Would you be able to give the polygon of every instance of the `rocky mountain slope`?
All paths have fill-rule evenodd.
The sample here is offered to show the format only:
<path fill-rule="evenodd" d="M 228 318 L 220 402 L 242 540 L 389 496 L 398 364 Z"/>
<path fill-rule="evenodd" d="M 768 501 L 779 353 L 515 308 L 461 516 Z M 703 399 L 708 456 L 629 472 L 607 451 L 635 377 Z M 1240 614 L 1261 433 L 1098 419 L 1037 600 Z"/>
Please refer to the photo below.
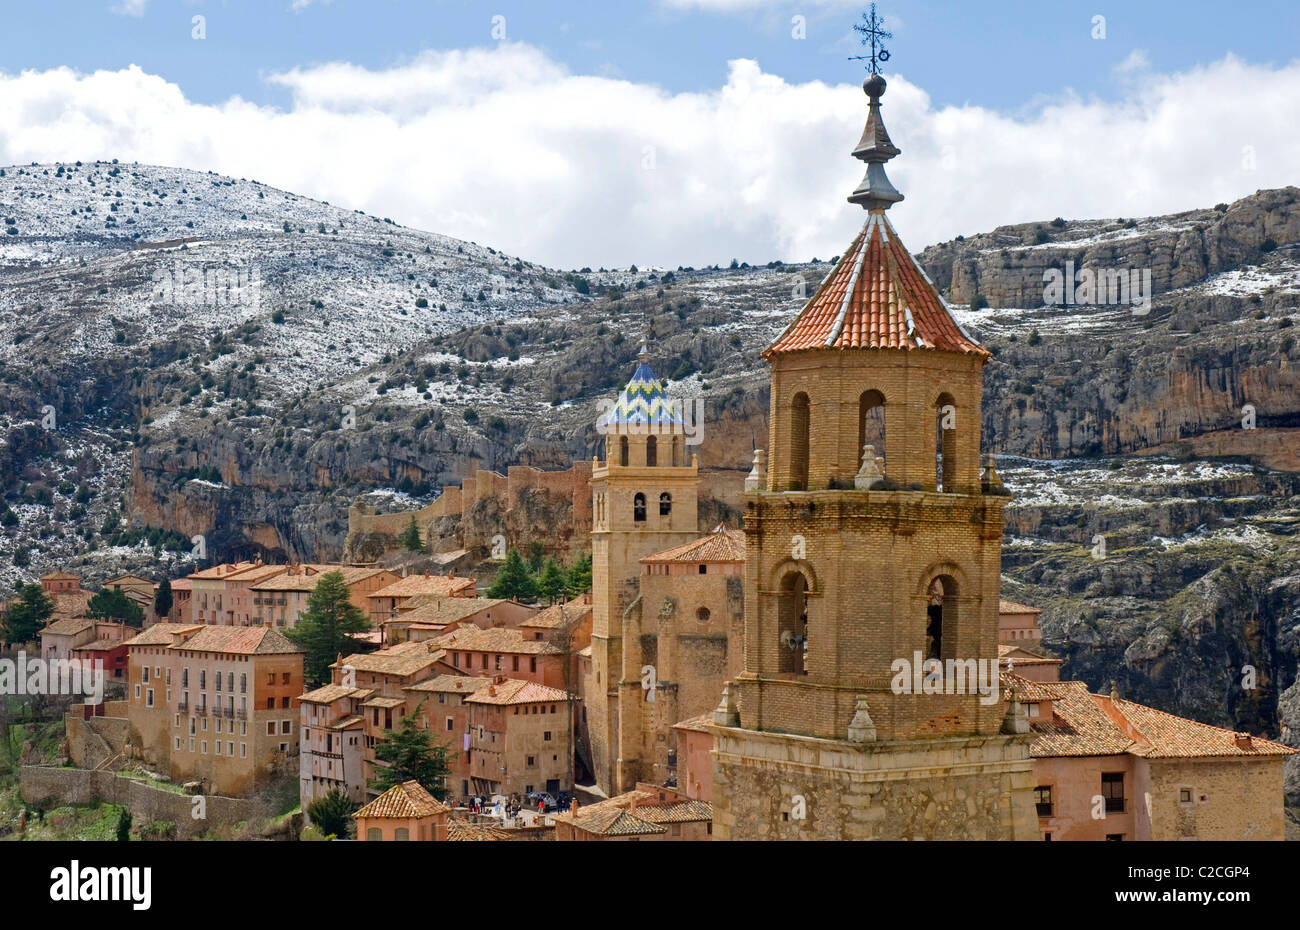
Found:
<path fill-rule="evenodd" d="M 89 164 L 5 168 L 1 187 L 0 303 L 0 584 L 64 565 L 94 581 L 123 568 L 184 567 L 193 535 L 203 535 L 209 557 L 334 558 L 342 551 L 348 505 L 363 495 L 381 511 L 415 506 L 478 468 L 562 467 L 597 450 L 596 418 L 633 368 L 641 335 L 650 334 L 651 362 L 674 395 L 704 402 L 702 457 L 716 488 L 738 484 L 755 445 L 765 445 L 768 394 L 760 350 L 799 309 L 830 265 L 560 271 L 241 180 L 139 165 Z M 1300 191 L 1289 188 L 1167 218 L 1030 223 L 931 247 L 920 256 L 962 322 L 997 354 L 985 371 L 984 445 L 999 454 L 1014 499 L 1009 511 L 1004 583 L 1009 597 L 1043 606 L 1047 643 L 1067 657 L 1066 674 L 1202 719 L 1274 733 L 1300 725 L 1300 538 L 1300 375 L 1295 323 L 1300 319 Z M 1067 304 L 1045 293 L 1044 273 L 1085 268 L 1150 270 L 1150 306 Z M 1240 688 L 1242 665 L 1257 669 L 1259 688 Z M 721 491 L 708 519 L 732 516 Z M 1106 558 L 1092 558 L 1097 535 L 1106 538 Z"/>

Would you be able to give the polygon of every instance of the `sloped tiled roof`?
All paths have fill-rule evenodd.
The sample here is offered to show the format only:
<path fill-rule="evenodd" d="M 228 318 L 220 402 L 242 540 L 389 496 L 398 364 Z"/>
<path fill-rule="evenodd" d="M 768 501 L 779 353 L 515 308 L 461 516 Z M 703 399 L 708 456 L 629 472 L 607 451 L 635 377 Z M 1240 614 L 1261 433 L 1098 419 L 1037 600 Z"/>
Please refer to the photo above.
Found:
<path fill-rule="evenodd" d="M 345 697 L 361 694 L 358 689 L 336 684 L 328 684 L 299 696 L 299 701 L 305 703 L 311 703 L 328 704 Z M 367 696 L 374 692 L 366 691 Z"/>
<path fill-rule="evenodd" d="M 489 681 L 488 687 L 477 689 L 466 699 L 466 703 L 473 703 L 499 705 L 510 705 L 530 703 L 562 702 L 566 700 L 566 691 L 533 682 L 515 679 L 507 679 L 503 682 Z"/>
<path fill-rule="evenodd" d="M 305 564 L 294 570 L 284 572 L 251 585 L 251 589 L 257 591 L 313 591 L 323 575 L 332 572 L 338 572 L 342 574 L 346 584 L 352 585 L 385 570 L 376 568 L 326 564 Z"/>
<path fill-rule="evenodd" d="M 73 648 L 73 652 L 83 651 L 92 652 L 104 652 L 111 651 L 119 647 L 123 646 L 123 640 L 107 637 L 103 637 Z"/>
<path fill-rule="evenodd" d="M 1112 705 L 1138 732 L 1140 746 L 1135 752 L 1148 758 L 1169 758 L 1223 756 L 1278 756 L 1295 754 L 1300 751 L 1272 741 L 1197 722 L 1125 700 L 1093 696 L 1099 703 Z"/>
<path fill-rule="evenodd" d="M 261 626 L 247 626 L 204 625 L 195 635 L 176 647 L 192 651 L 231 654 L 284 654 L 305 652 L 277 630 Z"/>
<path fill-rule="evenodd" d="M 41 630 L 41 634 L 62 635 L 76 635 L 95 625 L 95 620 L 83 616 L 51 621 Z"/>
<path fill-rule="evenodd" d="M 40 580 L 70 580 L 80 582 L 79 576 L 61 570 L 57 570 L 41 576 Z"/>
<path fill-rule="evenodd" d="M 511 831 L 485 824 L 474 824 L 461 821 L 452 821 L 447 824 L 447 840 L 463 842 L 470 841 L 507 841 L 512 839 Z"/>
<path fill-rule="evenodd" d="M 472 591 L 476 585 L 474 579 L 456 576 L 418 574 L 402 578 L 368 595 L 372 598 L 380 598 L 409 597 L 421 594 L 448 596 L 467 589 Z"/>
<path fill-rule="evenodd" d="M 609 805 L 608 800 L 571 812 L 554 815 L 553 819 L 557 821 L 569 822 L 585 832 L 605 836 L 624 836 L 662 834 L 668 832 L 666 827 L 641 818 L 624 807 Z"/>
<path fill-rule="evenodd" d="M 448 811 L 447 807 L 438 801 L 416 781 L 412 780 L 392 787 L 353 814 L 353 818 L 378 818 L 407 819 L 424 817 Z"/>
<path fill-rule="evenodd" d="M 412 599 L 405 604 L 412 609 L 402 609 L 393 620 L 399 622 L 424 622 L 443 626 L 480 612 L 492 609 L 496 605 L 509 602 L 503 599 L 494 599 L 471 597 L 437 597 L 424 595 L 419 597 L 420 603 L 411 606 Z"/>
<path fill-rule="evenodd" d="M 438 652 L 432 652 L 428 650 L 395 652 L 388 649 L 372 653 L 360 653 L 345 657 L 335 666 L 350 666 L 356 670 L 371 673 L 404 676 L 413 674 L 435 663 L 442 655 Z"/>
<path fill-rule="evenodd" d="M 451 650 L 484 651 L 489 652 L 540 654 L 555 654 L 560 652 L 557 646 L 542 640 L 525 639 L 519 629 L 511 628 L 482 629 L 472 624 L 467 624 L 450 633 L 445 634 L 434 641 L 440 648 Z"/>
<path fill-rule="evenodd" d="M 999 602 L 999 614 L 1041 613 L 1041 609 L 1002 599 Z"/>
<path fill-rule="evenodd" d="M 708 535 L 682 545 L 640 559 L 640 563 L 693 562 L 743 562 L 745 558 L 745 533 L 740 530 L 731 530 L 721 523 Z"/>
<path fill-rule="evenodd" d="M 203 624 L 181 623 L 157 623 L 127 641 L 127 646 L 137 646 L 172 645 L 174 636 L 202 629 Z"/>
<path fill-rule="evenodd" d="M 558 629 L 566 625 L 575 625 L 586 619 L 592 612 L 593 606 L 580 597 L 566 603 L 553 605 L 528 618 L 519 624 L 520 629 Z"/>
<path fill-rule="evenodd" d="M 697 732 L 710 732 L 707 728 L 713 724 L 711 713 L 704 713 L 679 722 L 673 725 L 675 729 L 680 729 L 689 730 Z"/>
<path fill-rule="evenodd" d="M 861 231 L 796 319 L 763 353 L 769 360 L 774 354 L 813 349 L 935 349 L 992 356 L 959 326 L 929 278 L 901 242 L 885 214 L 871 212 Z"/>
<path fill-rule="evenodd" d="M 409 691 L 435 693 L 471 693 L 486 687 L 492 683 L 492 679 L 485 677 L 475 677 L 460 675 L 444 674 L 407 686 L 402 690 Z"/>

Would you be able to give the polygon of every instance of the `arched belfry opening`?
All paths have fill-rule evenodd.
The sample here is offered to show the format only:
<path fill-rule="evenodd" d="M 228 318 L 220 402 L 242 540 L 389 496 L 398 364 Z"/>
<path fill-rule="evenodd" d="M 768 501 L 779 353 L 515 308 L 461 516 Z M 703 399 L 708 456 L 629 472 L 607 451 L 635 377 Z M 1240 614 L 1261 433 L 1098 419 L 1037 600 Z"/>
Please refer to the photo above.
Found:
<path fill-rule="evenodd" d="M 629 438 L 625 435 L 619 436 L 619 465 L 626 468 L 629 464 Z"/>
<path fill-rule="evenodd" d="M 943 493 L 955 493 L 957 457 L 957 413 L 955 401 L 949 393 L 942 393 L 937 400 L 935 410 L 936 490 Z"/>
<path fill-rule="evenodd" d="M 926 659 L 953 659 L 956 637 L 957 601 L 958 585 L 951 576 L 939 575 L 931 581 L 928 591 L 924 654 Z"/>
<path fill-rule="evenodd" d="M 638 492 L 634 497 L 634 522 L 645 522 L 647 517 L 646 502 L 646 494 Z"/>
<path fill-rule="evenodd" d="M 657 467 L 658 449 L 657 437 L 652 435 L 647 438 L 646 449 L 646 465 L 649 467 Z"/>
<path fill-rule="evenodd" d="M 879 391 L 873 389 L 862 393 L 859 400 L 857 456 L 860 467 L 863 448 L 869 444 L 873 446 L 877 457 L 885 456 L 885 399 Z"/>
<path fill-rule="evenodd" d="M 659 512 L 660 516 L 670 516 L 672 509 L 672 501 L 671 494 L 665 492 L 660 494 L 659 501 Z"/>
<path fill-rule="evenodd" d="M 801 491 L 808 489 L 809 465 L 810 402 L 807 394 L 799 391 L 791 401 L 790 430 L 790 481 L 791 489 Z"/>
<path fill-rule="evenodd" d="M 777 646 L 779 656 L 778 671 L 785 673 L 807 673 L 809 636 L 808 613 L 808 580 L 801 571 L 791 571 L 782 578 L 779 593 L 778 623 L 779 627 Z"/>

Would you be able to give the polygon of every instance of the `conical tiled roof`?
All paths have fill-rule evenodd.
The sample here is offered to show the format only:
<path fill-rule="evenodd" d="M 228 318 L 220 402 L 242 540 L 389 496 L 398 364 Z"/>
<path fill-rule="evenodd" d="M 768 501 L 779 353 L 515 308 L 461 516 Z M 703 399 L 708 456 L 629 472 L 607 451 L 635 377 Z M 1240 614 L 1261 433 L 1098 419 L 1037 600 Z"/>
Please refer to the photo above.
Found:
<path fill-rule="evenodd" d="M 797 318 L 764 352 L 765 359 L 776 353 L 828 348 L 938 349 L 992 356 L 958 324 L 928 276 L 905 248 L 883 212 L 872 212 L 861 232 Z"/>
<path fill-rule="evenodd" d="M 600 422 L 601 427 L 629 425 L 656 425 L 683 424 L 682 418 L 642 355 L 642 360 L 613 408 Z"/>

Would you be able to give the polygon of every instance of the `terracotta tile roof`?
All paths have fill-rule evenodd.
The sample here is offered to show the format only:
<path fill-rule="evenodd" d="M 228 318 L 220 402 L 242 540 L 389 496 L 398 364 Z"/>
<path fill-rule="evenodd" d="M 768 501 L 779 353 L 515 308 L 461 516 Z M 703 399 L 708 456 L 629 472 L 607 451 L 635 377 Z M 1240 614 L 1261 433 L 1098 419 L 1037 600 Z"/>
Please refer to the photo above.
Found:
<path fill-rule="evenodd" d="M 51 621 L 41 630 L 41 634 L 62 635 L 76 635 L 94 626 L 96 621 L 90 618 L 82 617 L 69 618 Z"/>
<path fill-rule="evenodd" d="M 558 654 L 561 650 L 556 646 L 543 640 L 525 639 L 520 629 L 510 628 L 482 629 L 472 624 L 468 624 L 433 640 L 440 649 L 453 650 L 531 654 Z"/>
<path fill-rule="evenodd" d="M 768 360 L 777 353 L 814 349 L 939 349 L 992 356 L 961 329 L 931 281 L 904 246 L 883 213 L 869 213 L 866 225 L 799 315 L 763 353 Z"/>
<path fill-rule="evenodd" d="M 438 801 L 416 781 L 412 780 L 392 787 L 353 814 L 353 818 L 380 818 L 407 819 L 424 817 L 448 811 L 446 807 Z"/>
<path fill-rule="evenodd" d="M 400 608 L 398 614 L 390 622 L 426 622 L 444 626 L 510 601 L 500 599 L 453 597 L 444 597 L 424 595 L 418 597 L 420 603 L 412 604 L 418 599 L 413 597 Z"/>
<path fill-rule="evenodd" d="M 170 584 L 173 592 L 180 591 L 192 591 L 192 581 L 187 577 L 183 578 L 171 580 Z"/>
<path fill-rule="evenodd" d="M 566 603 L 556 604 L 541 611 L 519 624 L 520 629 L 558 629 L 566 625 L 577 625 L 585 621 L 594 608 L 580 597 Z"/>
<path fill-rule="evenodd" d="M 125 574 L 115 578 L 105 581 L 103 586 L 107 587 L 115 585 L 144 587 L 143 586 L 155 587 L 154 583 L 148 579 L 132 574 Z"/>
<path fill-rule="evenodd" d="M 257 591 L 309 592 L 314 590 L 323 575 L 332 572 L 339 572 L 343 575 L 345 583 L 350 586 L 386 570 L 376 568 L 312 563 L 298 566 L 296 571 L 286 571 L 252 585 L 251 589 Z"/>
<path fill-rule="evenodd" d="M 60 570 L 56 570 L 40 577 L 41 581 L 52 580 L 72 580 L 80 583 L 79 576 Z"/>
<path fill-rule="evenodd" d="M 444 674 L 404 687 L 403 691 L 411 691 L 433 693 L 470 693 L 486 687 L 492 683 L 492 679 L 485 677 L 475 677 L 460 675 Z"/>
<path fill-rule="evenodd" d="M 485 824 L 474 824 L 456 821 L 447 823 L 447 841 L 505 841 L 513 839 L 511 831 Z"/>
<path fill-rule="evenodd" d="M 197 633 L 181 644 L 174 647 L 191 651 L 230 654 L 255 654 L 259 655 L 304 653 L 302 649 L 277 630 L 261 626 L 240 626 L 204 625 Z"/>
<path fill-rule="evenodd" d="M 643 819 L 626 808 L 609 805 L 608 800 L 579 809 L 576 813 L 570 812 L 553 815 L 552 820 L 569 823 L 586 832 L 598 835 L 609 836 L 651 835 L 667 833 L 667 827 Z"/>
<path fill-rule="evenodd" d="M 341 731 L 363 726 L 364 722 L 364 718 L 359 715 L 351 715 L 342 718 L 327 726 L 327 729 L 335 731 Z"/>
<path fill-rule="evenodd" d="M 1063 664 L 1063 660 L 1039 654 L 1020 646 L 1015 646 L 1007 644 L 999 644 L 998 649 L 999 659 L 1003 668 L 1024 666 L 1057 665 Z"/>
<path fill-rule="evenodd" d="M 372 707 L 386 709 L 392 709 L 403 705 L 406 702 L 400 698 L 396 698 L 379 696 L 373 697 L 363 702 L 362 707 Z"/>
<path fill-rule="evenodd" d="M 103 637 L 73 648 L 73 652 L 83 651 L 98 652 L 111 651 L 123 645 L 123 640 L 106 637 Z"/>
<path fill-rule="evenodd" d="M 999 601 L 999 614 L 1014 614 L 1031 613 L 1040 614 L 1042 609 L 1021 604 L 1003 599 Z"/>
<path fill-rule="evenodd" d="M 150 646 L 159 645 L 168 646 L 172 644 L 175 637 L 190 632 L 195 632 L 203 628 L 203 624 L 179 623 L 157 623 L 127 641 L 127 646 Z"/>
<path fill-rule="evenodd" d="M 1132 754 L 1149 758 L 1184 758 L 1226 756 L 1283 756 L 1300 751 L 1257 737 L 1246 739 L 1246 735 L 1204 724 L 1131 702 L 1090 694 L 1085 683 L 1076 681 L 1039 683 L 1004 671 L 1002 678 L 1003 687 L 1013 686 L 1021 703 L 1051 702 L 1051 718 L 1029 718 L 1030 729 L 1037 737 L 1031 745 L 1031 755 L 1036 758 L 1051 757 Z"/>
<path fill-rule="evenodd" d="M 680 722 L 673 725 L 675 729 L 691 730 L 692 731 L 709 733 L 708 727 L 714 724 L 710 713 L 704 713 Z"/>
<path fill-rule="evenodd" d="M 1148 758 L 1169 758 L 1223 756 L 1279 756 L 1296 754 L 1299 750 L 1265 739 L 1197 722 L 1125 700 L 1093 695 L 1094 699 L 1104 708 L 1108 705 L 1118 711 L 1137 732 L 1140 745 L 1135 752 Z"/>
<path fill-rule="evenodd" d="M 84 616 L 95 593 L 81 590 L 76 592 L 67 592 L 48 595 L 54 603 L 53 616 L 62 619 Z"/>
<path fill-rule="evenodd" d="M 390 649 L 372 653 L 360 653 L 345 657 L 339 662 L 334 663 L 331 667 L 342 667 L 349 666 L 359 671 L 405 677 L 430 666 L 440 658 L 439 654 L 426 649 L 416 652 L 411 651 L 395 652 Z M 414 645 L 425 646 L 426 644 L 420 643 Z"/>
<path fill-rule="evenodd" d="M 476 586 L 474 579 L 456 576 L 419 574 L 400 579 L 370 594 L 370 598 L 402 598 L 422 594 L 449 596 L 465 590 L 473 591 Z"/>
<path fill-rule="evenodd" d="M 708 535 L 688 543 L 640 559 L 640 563 L 691 562 L 745 562 L 745 532 L 738 530 L 731 530 L 721 523 Z"/>
<path fill-rule="evenodd" d="M 489 680 L 488 687 L 478 689 L 466 699 L 466 703 L 473 703 L 499 705 L 511 705 L 529 703 L 563 702 L 568 698 L 565 691 L 533 682 L 514 679 L 507 679 L 503 681 Z"/>
<path fill-rule="evenodd" d="M 299 701 L 305 703 L 330 704 L 339 699 L 350 696 L 360 696 L 360 690 L 337 684 L 328 684 L 303 694 L 299 697 Z M 366 695 L 368 696 L 373 691 L 367 691 Z"/>

